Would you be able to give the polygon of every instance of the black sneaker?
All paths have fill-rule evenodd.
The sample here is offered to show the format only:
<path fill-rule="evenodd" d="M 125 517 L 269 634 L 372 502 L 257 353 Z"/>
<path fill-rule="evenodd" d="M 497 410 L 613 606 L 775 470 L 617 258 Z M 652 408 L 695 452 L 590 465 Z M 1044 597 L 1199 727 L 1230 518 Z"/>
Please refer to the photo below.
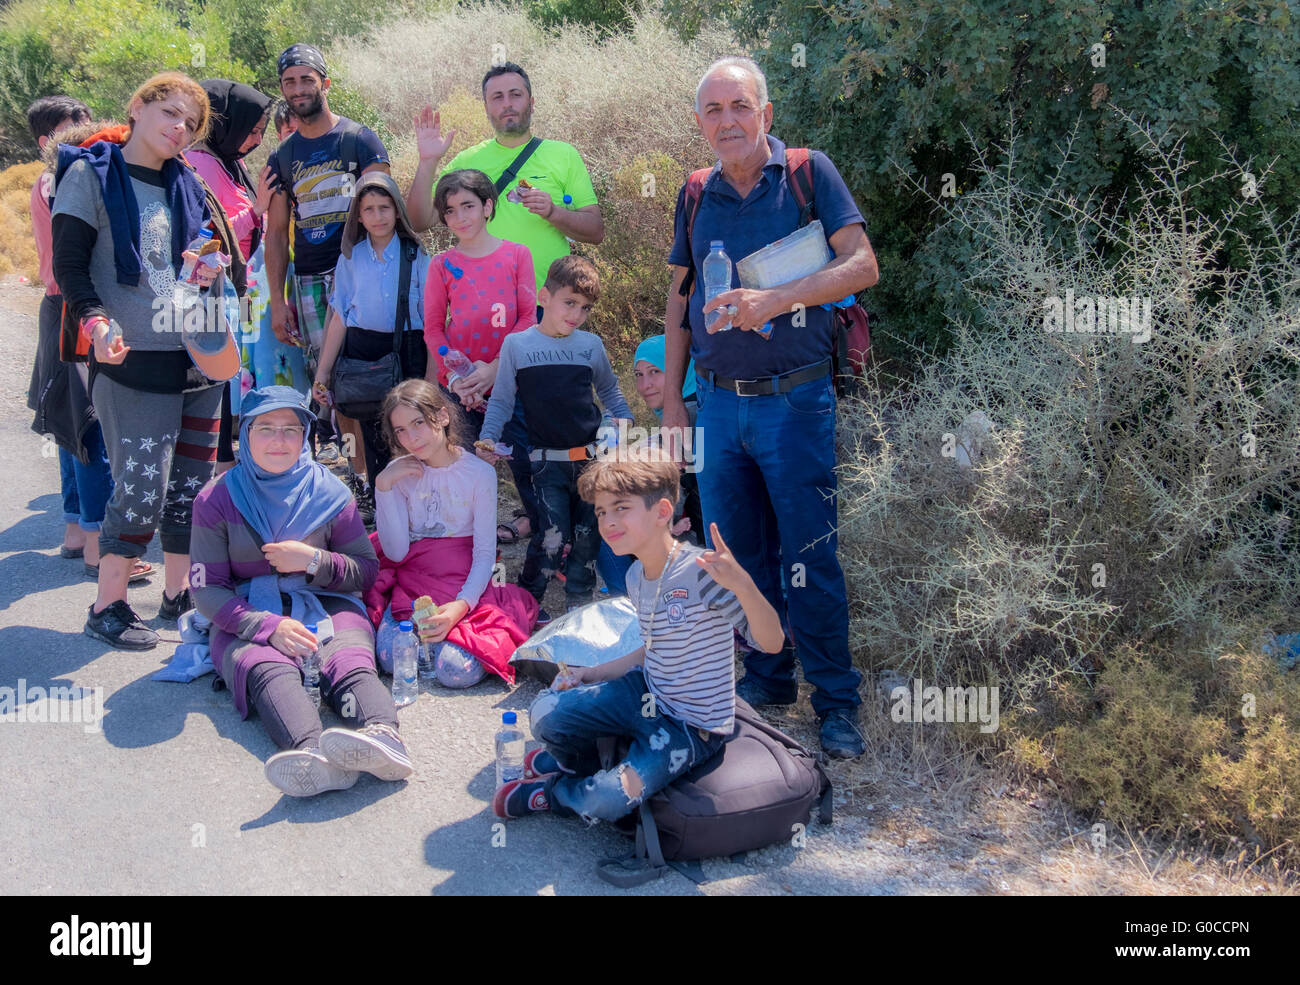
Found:
<path fill-rule="evenodd" d="M 791 680 L 787 689 L 774 690 L 747 674 L 736 684 L 736 695 L 744 700 L 751 706 L 756 708 L 762 705 L 792 705 L 797 701 L 798 693 L 797 684 Z"/>
<path fill-rule="evenodd" d="M 85 635 L 107 643 L 116 649 L 125 650 L 147 650 L 155 648 L 159 641 L 159 635 L 148 628 L 125 601 L 120 600 L 113 603 L 97 614 L 93 610 L 93 603 L 88 612 L 88 618 L 84 628 Z"/>
<path fill-rule="evenodd" d="M 174 623 L 180 615 L 194 607 L 190 591 L 186 588 L 174 598 L 169 598 L 164 589 L 158 614 L 158 618 Z"/>
<path fill-rule="evenodd" d="M 834 758 L 855 758 L 865 752 L 865 743 L 857 723 L 857 709 L 832 709 L 821 719 L 820 736 L 821 746 L 827 755 Z"/>
<path fill-rule="evenodd" d="M 375 526 L 375 513 L 376 509 L 373 486 L 353 471 L 349 473 L 344 480 L 352 493 L 360 516 L 365 526 L 369 529 L 373 530 Z"/>

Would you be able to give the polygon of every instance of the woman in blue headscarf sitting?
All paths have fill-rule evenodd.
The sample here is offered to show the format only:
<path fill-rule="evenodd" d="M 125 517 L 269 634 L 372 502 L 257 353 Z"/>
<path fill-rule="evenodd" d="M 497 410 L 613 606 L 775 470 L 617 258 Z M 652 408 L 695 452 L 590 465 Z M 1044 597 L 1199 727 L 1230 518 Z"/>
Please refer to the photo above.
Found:
<path fill-rule="evenodd" d="M 374 634 L 360 596 L 375 580 L 380 566 L 350 492 L 333 474 L 312 459 L 308 431 L 312 418 L 305 396 L 290 387 L 272 386 L 246 393 L 240 418 L 240 463 L 205 488 L 194 500 L 191 587 L 198 612 L 212 621 L 211 647 L 214 666 L 229 686 L 242 717 L 255 707 L 271 739 L 282 751 L 266 761 L 266 777 L 291 797 L 353 786 L 362 770 L 386 780 L 400 780 L 412 772 L 390 693 L 376 675 Z M 304 688 L 300 667 L 319 655 L 319 694 L 351 728 L 322 729 L 318 706 Z"/>

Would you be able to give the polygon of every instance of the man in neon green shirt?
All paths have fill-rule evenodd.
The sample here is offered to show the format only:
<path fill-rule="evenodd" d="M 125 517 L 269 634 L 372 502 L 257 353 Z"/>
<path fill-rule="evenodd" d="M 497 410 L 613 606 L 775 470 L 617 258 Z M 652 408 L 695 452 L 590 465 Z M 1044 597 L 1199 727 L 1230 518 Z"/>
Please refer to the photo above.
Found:
<path fill-rule="evenodd" d="M 603 239 L 604 229 L 592 182 L 579 153 L 571 144 L 546 139 L 537 145 L 507 185 L 499 189 L 500 198 L 488 228 L 493 235 L 527 246 L 532 254 L 538 284 L 543 284 L 552 261 L 570 254 L 569 240 L 597 244 Z M 497 136 L 459 153 L 444 169 L 438 168 L 456 133 L 441 134 L 440 115 L 427 105 L 415 120 L 419 165 L 406 199 L 409 216 L 416 231 L 425 231 L 439 220 L 433 213 L 432 192 L 435 176 L 443 171 L 478 169 L 497 182 L 533 138 L 530 129 L 534 102 L 527 73 L 517 65 L 508 62 L 488 70 L 482 84 L 485 110 Z M 520 201 L 507 200 L 507 194 L 516 188 Z M 520 178 L 533 187 L 519 188 Z"/>

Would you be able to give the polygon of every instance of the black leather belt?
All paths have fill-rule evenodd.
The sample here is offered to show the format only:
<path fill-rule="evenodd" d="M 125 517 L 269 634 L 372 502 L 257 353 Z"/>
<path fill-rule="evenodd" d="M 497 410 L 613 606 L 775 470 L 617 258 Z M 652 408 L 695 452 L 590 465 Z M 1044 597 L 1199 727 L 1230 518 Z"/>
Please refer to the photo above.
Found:
<path fill-rule="evenodd" d="M 740 380 L 728 378 L 697 366 L 698 375 L 706 382 L 729 390 L 740 396 L 758 396 L 785 393 L 805 383 L 827 377 L 831 370 L 831 361 L 828 359 L 819 364 L 776 376 L 768 376 L 751 380 Z"/>

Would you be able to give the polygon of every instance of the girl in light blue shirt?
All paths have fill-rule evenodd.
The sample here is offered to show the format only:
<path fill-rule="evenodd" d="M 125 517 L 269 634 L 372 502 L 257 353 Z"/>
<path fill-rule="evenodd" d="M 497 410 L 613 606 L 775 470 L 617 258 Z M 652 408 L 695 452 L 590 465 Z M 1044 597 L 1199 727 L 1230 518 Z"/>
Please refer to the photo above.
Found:
<path fill-rule="evenodd" d="M 430 357 L 423 336 L 424 286 L 430 261 L 410 225 L 402 195 L 394 180 L 384 172 L 369 172 L 357 183 L 344 231 L 340 258 L 335 269 L 329 320 L 313 387 L 317 399 L 328 399 L 331 378 L 338 356 L 374 363 L 393 351 L 403 251 L 414 250 L 404 328 L 397 346 L 403 379 L 424 378 Z M 386 466 L 393 456 L 382 434 L 379 402 L 356 417 L 361 426 L 367 473 L 371 482 Z M 343 407 L 344 413 L 358 408 Z"/>

